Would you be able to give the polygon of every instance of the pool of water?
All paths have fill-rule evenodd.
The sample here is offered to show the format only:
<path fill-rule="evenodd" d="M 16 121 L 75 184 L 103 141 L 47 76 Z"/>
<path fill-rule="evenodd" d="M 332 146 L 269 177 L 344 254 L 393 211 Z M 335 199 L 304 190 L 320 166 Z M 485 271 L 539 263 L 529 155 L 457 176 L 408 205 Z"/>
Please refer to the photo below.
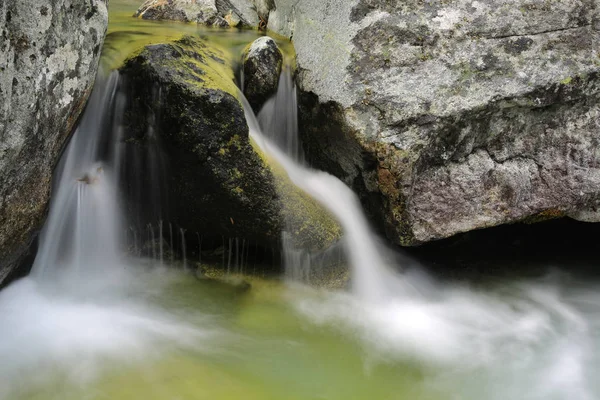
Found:
<path fill-rule="evenodd" d="M 246 278 L 250 285 L 201 279 L 179 271 L 130 264 L 127 268 L 83 280 L 71 277 L 46 285 L 29 278 L 18 281 L 0 293 L 0 398 L 21 399 L 299 399 L 428 399 L 502 400 L 509 399 L 596 399 L 600 391 L 597 381 L 600 285 L 555 272 L 535 280 L 499 283 L 481 290 L 463 285 L 440 284 L 420 275 L 406 275 L 407 291 L 383 304 L 364 304 L 345 292 L 323 291 L 273 280 Z"/>

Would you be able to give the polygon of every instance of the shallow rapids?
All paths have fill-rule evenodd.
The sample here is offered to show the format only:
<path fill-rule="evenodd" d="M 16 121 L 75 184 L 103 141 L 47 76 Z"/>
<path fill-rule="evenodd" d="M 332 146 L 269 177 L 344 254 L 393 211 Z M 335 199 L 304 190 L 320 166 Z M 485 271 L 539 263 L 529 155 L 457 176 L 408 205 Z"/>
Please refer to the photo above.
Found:
<path fill-rule="evenodd" d="M 502 283 L 484 289 L 435 283 L 418 274 L 406 277 L 415 291 L 376 308 L 343 292 L 325 292 L 305 287 L 255 279 L 249 291 L 234 285 L 202 281 L 177 271 L 150 268 L 141 260 L 129 260 L 126 268 L 116 268 L 102 280 L 63 279 L 50 288 L 26 277 L 0 293 L 0 399 L 235 399 L 393 399 L 538 400 L 597 399 L 600 393 L 596 377 L 600 364 L 598 359 L 600 284 L 555 272 L 536 280 Z"/>

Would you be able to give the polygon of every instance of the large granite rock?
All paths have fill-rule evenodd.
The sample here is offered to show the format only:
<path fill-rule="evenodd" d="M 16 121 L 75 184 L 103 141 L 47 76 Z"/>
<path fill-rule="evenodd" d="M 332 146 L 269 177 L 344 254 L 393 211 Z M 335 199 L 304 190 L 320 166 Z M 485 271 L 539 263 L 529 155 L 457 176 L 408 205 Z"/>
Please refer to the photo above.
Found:
<path fill-rule="evenodd" d="M 92 87 L 108 22 L 107 5 L 104 0 L 83 1 L 61 0 L 47 0 L 42 2 L 33 0 L 0 1 L 0 269 L 1 283 L 18 262 L 19 258 L 42 223 L 49 198 L 52 171 L 64 143 L 78 118 Z"/>
<path fill-rule="evenodd" d="M 396 244 L 413 245 L 471 230 L 524 220 L 532 221 L 567 215 L 591 221 L 600 221 L 596 210 L 600 205 L 600 91 L 599 26 L 597 0 L 547 0 L 429 1 L 348 0 L 343 2 L 278 0 L 269 18 L 269 28 L 291 38 L 295 44 L 302 97 L 302 130 L 312 163 L 343 178 L 359 192 L 366 207 Z"/>
<path fill-rule="evenodd" d="M 148 132 L 158 136 L 168 164 L 167 185 L 168 197 L 163 205 L 166 220 L 190 232 L 197 232 L 208 242 L 221 243 L 222 238 L 238 238 L 267 247 L 278 247 L 285 220 L 294 221 L 293 234 L 296 245 L 317 250 L 327 247 L 340 237 L 340 228 L 332 218 L 308 196 L 295 187 L 281 168 L 271 164 L 261 152 L 253 147 L 237 87 L 234 82 L 233 63 L 228 54 L 206 40 L 189 36 L 175 42 L 148 46 L 138 55 L 127 61 L 121 71 L 128 83 L 130 103 L 126 112 L 126 141 L 141 146 L 151 146 L 153 139 Z"/>

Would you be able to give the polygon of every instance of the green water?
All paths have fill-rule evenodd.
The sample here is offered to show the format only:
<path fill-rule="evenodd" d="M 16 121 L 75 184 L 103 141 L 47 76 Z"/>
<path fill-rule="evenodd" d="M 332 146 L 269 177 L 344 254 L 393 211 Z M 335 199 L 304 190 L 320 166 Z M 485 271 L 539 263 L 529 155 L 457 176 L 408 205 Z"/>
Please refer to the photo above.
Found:
<path fill-rule="evenodd" d="M 185 35 L 198 35 L 209 39 L 211 43 L 226 51 L 233 60 L 237 60 L 241 55 L 244 47 L 264 34 L 254 29 L 216 28 L 207 27 L 193 23 L 186 23 L 170 21 L 150 21 L 132 17 L 141 1 L 127 0 L 111 0 L 109 8 L 109 25 L 103 49 L 101 64 L 105 70 L 111 70 L 120 67 L 124 60 L 142 49 L 146 45 L 169 42 L 180 38 Z M 293 47 L 289 41 L 270 32 L 269 36 L 275 39 L 288 62 L 293 62 L 294 51 Z"/>
<path fill-rule="evenodd" d="M 595 374 L 600 365 L 596 346 L 600 329 L 598 283 L 572 280 L 566 275 L 530 282 L 507 282 L 481 291 L 461 285 L 429 286 L 426 280 L 408 275 L 405 279 L 418 293 L 409 288 L 383 304 L 366 305 L 344 292 L 325 291 L 256 278 L 246 278 L 251 285 L 199 279 L 179 271 L 148 268 L 133 264 L 92 279 L 56 281 L 47 286 L 28 277 L 0 292 L 0 398 L 11 400 L 149 399 L 272 400 L 394 400 L 594 400 L 600 391 Z"/>
<path fill-rule="evenodd" d="M 156 340 L 152 346 L 131 349 L 131 344 L 122 344 L 122 354 L 92 358 L 85 351 L 63 365 L 60 361 L 69 354 L 58 354 L 49 362 L 50 368 L 29 368 L 30 372 L 46 376 L 37 386 L 24 389 L 11 398 L 18 399 L 243 399 L 251 400 L 284 399 L 431 399 L 441 398 L 420 384 L 424 380 L 423 370 L 400 362 L 392 363 L 372 358 L 349 331 L 344 335 L 338 329 L 311 322 L 293 307 L 294 297 L 317 299 L 328 294 L 305 288 L 291 288 L 279 282 L 253 279 L 249 289 L 218 283 L 200 281 L 183 273 L 169 272 L 158 276 L 148 276 L 126 291 L 125 299 L 143 300 L 146 305 L 175 317 L 181 340 L 190 335 L 192 340 L 180 343 L 176 340 Z M 189 334 L 188 328 L 207 333 L 198 337 Z M 181 321 L 191 325 L 184 329 L 178 325 Z M 80 371 L 93 370 L 88 376 Z"/>

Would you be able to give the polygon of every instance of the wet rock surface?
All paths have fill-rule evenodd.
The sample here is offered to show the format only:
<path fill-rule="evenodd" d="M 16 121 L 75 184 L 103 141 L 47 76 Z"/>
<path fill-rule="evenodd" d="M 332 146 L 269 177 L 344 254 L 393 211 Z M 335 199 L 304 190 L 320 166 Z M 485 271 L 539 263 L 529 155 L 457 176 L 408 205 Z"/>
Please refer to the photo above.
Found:
<path fill-rule="evenodd" d="M 364 0 L 332 3 L 312 0 L 302 2 L 279 0 L 269 18 L 269 28 L 293 39 L 296 50 L 302 101 L 301 125 L 307 152 L 315 165 L 338 175 L 359 192 L 366 209 L 396 244 L 413 245 L 480 228 L 526 220 L 539 220 L 567 216 L 597 222 L 600 201 L 599 100 L 598 16 L 592 0 L 527 1 L 513 0 L 439 2 Z"/>
<path fill-rule="evenodd" d="M 244 52 L 243 61 L 244 87 L 244 93 L 254 110 L 258 111 L 267 100 L 277 92 L 278 83 L 282 68 L 283 58 L 282 53 L 273 39 L 267 36 L 265 36 L 256 40 L 248 46 Z"/>
<path fill-rule="evenodd" d="M 20 0 L 0 2 L 0 248 L 0 283 L 13 270 L 43 221 L 50 193 L 51 174 L 65 141 L 72 130 L 92 88 L 108 21 L 106 0 L 75 2 L 64 0 L 35 1 Z"/>
<path fill-rule="evenodd" d="M 311 248 L 325 248 L 340 236 L 339 227 L 306 195 L 293 188 L 288 192 L 295 202 L 284 201 L 278 193 L 278 184 L 293 187 L 288 178 L 269 166 L 263 155 L 252 147 L 242 105 L 238 99 L 238 90 L 234 82 L 232 63 L 226 53 L 201 38 L 186 37 L 176 42 L 147 46 L 139 55 L 127 61 L 121 71 L 128 83 L 131 101 L 126 114 L 128 138 L 143 147 L 148 139 L 148 124 L 154 123 L 154 129 L 160 138 L 167 159 L 169 196 L 164 205 L 167 220 L 191 232 L 198 232 L 207 243 L 214 242 L 218 244 L 231 237 L 262 245 L 278 247 L 286 213 L 297 213 L 302 223 L 295 234 L 299 244 Z M 156 114 L 150 117 L 147 110 L 155 110 Z"/>

